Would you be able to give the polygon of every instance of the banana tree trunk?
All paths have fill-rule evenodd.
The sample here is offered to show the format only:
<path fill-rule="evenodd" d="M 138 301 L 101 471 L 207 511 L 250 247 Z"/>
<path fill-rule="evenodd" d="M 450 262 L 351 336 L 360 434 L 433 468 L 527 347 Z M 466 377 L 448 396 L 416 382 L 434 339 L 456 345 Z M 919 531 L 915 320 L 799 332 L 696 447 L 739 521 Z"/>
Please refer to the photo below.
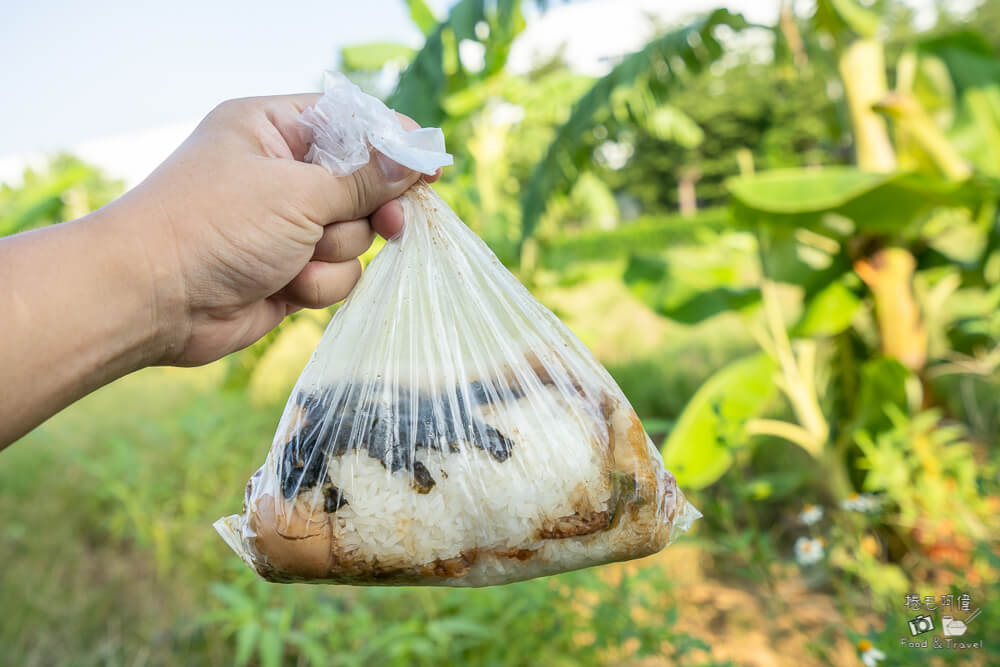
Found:
<path fill-rule="evenodd" d="M 928 337 L 913 290 L 912 281 L 915 269 L 915 259 L 907 250 L 900 248 L 884 248 L 868 258 L 858 260 L 855 264 L 855 271 L 868 286 L 873 294 L 876 318 L 881 339 L 882 352 L 886 356 L 896 359 L 905 366 L 916 371 L 922 369 L 927 359 Z"/>
<path fill-rule="evenodd" d="M 683 167 L 678 174 L 678 191 L 679 209 L 682 216 L 689 217 L 693 217 L 697 212 L 696 182 L 701 178 L 701 171 L 696 167 Z"/>
<path fill-rule="evenodd" d="M 858 39 L 845 49 L 839 58 L 838 67 L 844 87 L 853 127 L 857 164 L 863 170 L 877 172 L 891 172 L 897 167 L 894 150 L 890 141 L 885 120 L 873 109 L 873 105 L 883 100 L 888 92 L 882 46 L 877 40 Z"/>

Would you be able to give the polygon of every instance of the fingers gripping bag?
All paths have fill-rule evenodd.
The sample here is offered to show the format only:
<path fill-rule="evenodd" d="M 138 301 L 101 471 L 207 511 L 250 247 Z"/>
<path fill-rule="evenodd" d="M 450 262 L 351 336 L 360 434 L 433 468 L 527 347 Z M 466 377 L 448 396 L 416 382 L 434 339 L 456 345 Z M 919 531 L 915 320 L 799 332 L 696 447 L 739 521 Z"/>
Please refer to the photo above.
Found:
<path fill-rule="evenodd" d="M 656 553 L 700 515 L 683 496 L 622 391 L 588 349 L 512 275 L 426 182 L 420 181 L 400 197 L 406 225 L 374 258 L 343 305 L 338 309 L 290 396 L 263 466 L 248 481 L 242 513 L 215 522 L 221 537 L 264 579 L 276 582 L 482 586 L 506 583 Z M 341 176 L 367 163 L 371 149 L 424 174 L 451 162 L 439 128 L 404 132 L 392 111 L 340 76 L 333 76 L 319 102 L 300 117 L 313 133 L 309 158 Z"/>

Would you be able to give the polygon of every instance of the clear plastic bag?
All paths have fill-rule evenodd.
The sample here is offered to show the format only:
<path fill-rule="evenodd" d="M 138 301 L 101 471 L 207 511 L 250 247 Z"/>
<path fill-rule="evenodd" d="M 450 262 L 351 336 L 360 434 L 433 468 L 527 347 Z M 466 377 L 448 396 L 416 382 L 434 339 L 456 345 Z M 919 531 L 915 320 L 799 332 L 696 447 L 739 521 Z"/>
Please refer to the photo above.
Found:
<path fill-rule="evenodd" d="M 401 197 L 406 223 L 402 232 L 379 252 L 333 319 L 291 394 L 265 462 L 247 484 L 243 512 L 215 522 L 222 537 L 260 576 L 269 581 L 472 586 L 499 584 L 655 553 L 700 515 L 683 496 L 621 390 L 584 345 L 512 275 L 430 187 L 421 180 Z M 324 98 L 338 96 L 336 112 L 322 102 L 302 118 L 313 130 L 316 160 L 338 160 L 359 146 L 327 141 L 321 127 L 343 125 L 342 113 L 358 118 L 351 105 L 385 106 L 359 92 L 349 105 L 338 91 L 351 83 L 333 79 Z M 443 159 L 443 145 L 425 142 L 409 156 L 384 145 L 380 150 L 405 165 L 430 173 Z M 354 132 L 355 141 L 375 145 L 367 134 Z M 367 152 L 352 163 L 367 162 Z"/>

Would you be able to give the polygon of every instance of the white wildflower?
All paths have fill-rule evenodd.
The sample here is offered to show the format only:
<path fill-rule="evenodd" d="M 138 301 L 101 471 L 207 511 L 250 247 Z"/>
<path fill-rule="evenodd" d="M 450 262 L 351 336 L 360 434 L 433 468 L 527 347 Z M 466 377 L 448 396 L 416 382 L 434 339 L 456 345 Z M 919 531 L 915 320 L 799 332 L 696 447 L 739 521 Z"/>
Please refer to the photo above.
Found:
<path fill-rule="evenodd" d="M 852 493 L 849 497 L 841 500 L 840 504 L 842 509 L 860 512 L 871 512 L 878 508 L 878 500 L 870 494 L 864 493 Z"/>
<path fill-rule="evenodd" d="M 489 37 L 490 33 L 490 28 L 488 23 L 484 21 L 480 21 L 475 24 L 474 29 L 475 34 L 477 38 L 481 41 L 485 41 Z"/>
<path fill-rule="evenodd" d="M 796 541 L 794 545 L 795 558 L 799 564 L 805 566 L 815 564 L 823 558 L 824 554 L 824 541 L 820 538 L 799 537 Z"/>
<path fill-rule="evenodd" d="M 876 667 L 877 663 L 885 659 L 886 657 L 885 653 L 874 647 L 870 641 L 866 640 L 861 640 L 857 646 L 862 661 L 866 667 Z"/>
<path fill-rule="evenodd" d="M 814 525 L 823 517 L 823 510 L 822 506 L 810 504 L 806 504 L 803 508 L 799 515 L 799 519 L 806 525 Z"/>

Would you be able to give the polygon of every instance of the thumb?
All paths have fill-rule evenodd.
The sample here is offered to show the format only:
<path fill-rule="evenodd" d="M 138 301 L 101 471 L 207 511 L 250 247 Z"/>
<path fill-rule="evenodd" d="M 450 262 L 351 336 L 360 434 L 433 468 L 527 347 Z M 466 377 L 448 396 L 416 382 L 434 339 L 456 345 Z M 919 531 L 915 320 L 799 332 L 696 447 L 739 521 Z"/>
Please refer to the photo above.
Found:
<path fill-rule="evenodd" d="M 406 168 L 373 149 L 369 162 L 362 168 L 345 176 L 335 177 L 320 165 L 296 162 L 303 179 L 309 179 L 308 195 L 305 204 L 309 218 L 322 224 L 365 218 L 383 205 L 401 195 L 421 177 L 422 173 Z"/>

